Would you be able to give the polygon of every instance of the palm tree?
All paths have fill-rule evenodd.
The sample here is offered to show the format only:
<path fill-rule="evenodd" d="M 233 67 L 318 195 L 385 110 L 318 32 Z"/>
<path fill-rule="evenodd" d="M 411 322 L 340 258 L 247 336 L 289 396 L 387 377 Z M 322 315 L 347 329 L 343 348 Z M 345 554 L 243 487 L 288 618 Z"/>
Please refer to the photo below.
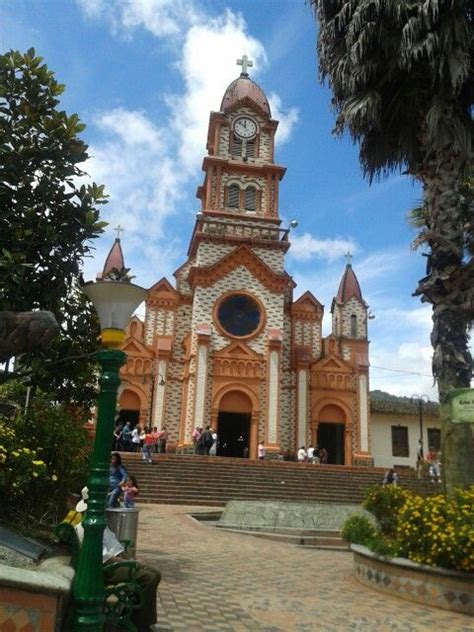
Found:
<path fill-rule="evenodd" d="M 427 274 L 419 283 L 414 294 L 432 305 L 433 375 L 437 381 L 440 400 L 444 483 L 447 492 L 454 486 L 466 486 L 474 482 L 474 469 L 472 424 L 455 424 L 450 418 L 448 394 L 451 389 L 471 387 L 472 359 L 468 349 L 469 331 L 474 319 L 473 209 L 471 196 L 466 199 L 465 186 L 472 164 L 472 110 L 474 90 L 472 29 L 474 13 L 472 0 L 311 0 L 319 24 L 318 43 L 319 65 L 321 80 L 327 79 L 333 93 L 332 103 L 337 116 L 334 133 L 341 134 L 347 130 L 359 146 L 362 169 L 369 182 L 396 170 L 404 170 L 422 184 L 423 200 L 419 213 L 424 223 L 417 242 L 427 248 Z"/>

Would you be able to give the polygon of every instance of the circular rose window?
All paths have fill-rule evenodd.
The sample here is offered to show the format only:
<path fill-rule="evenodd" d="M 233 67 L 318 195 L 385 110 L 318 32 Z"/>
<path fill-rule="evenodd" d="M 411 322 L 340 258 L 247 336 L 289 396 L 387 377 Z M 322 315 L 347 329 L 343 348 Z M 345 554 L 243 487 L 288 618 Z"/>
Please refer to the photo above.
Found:
<path fill-rule="evenodd" d="M 249 336 L 259 328 L 262 317 L 261 310 L 256 300 L 249 296 L 244 294 L 233 294 L 223 299 L 218 306 L 217 311 L 217 318 L 220 325 L 225 332 L 232 336 L 239 337 Z"/>

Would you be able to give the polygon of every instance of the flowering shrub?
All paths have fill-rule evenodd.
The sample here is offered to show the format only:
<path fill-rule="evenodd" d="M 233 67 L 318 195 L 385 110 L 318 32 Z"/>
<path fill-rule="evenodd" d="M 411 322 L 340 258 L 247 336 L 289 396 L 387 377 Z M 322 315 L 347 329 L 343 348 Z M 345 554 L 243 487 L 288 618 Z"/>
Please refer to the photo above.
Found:
<path fill-rule="evenodd" d="M 45 522 L 52 524 L 58 522 L 65 513 L 67 495 L 78 490 L 85 484 L 91 443 L 83 427 L 84 420 L 65 407 L 51 403 L 45 395 L 37 394 L 31 403 L 26 417 L 22 416 L 7 421 L 0 418 L 0 496 L 2 500 L 2 511 L 0 516 L 19 527 L 32 522 Z"/>
<path fill-rule="evenodd" d="M 467 490 L 456 490 L 449 498 L 442 495 L 424 497 L 410 495 L 398 513 L 396 535 L 396 539 L 398 543 L 398 555 L 405 557 L 415 562 L 470 572 L 474 572 L 474 486 Z"/>
<path fill-rule="evenodd" d="M 422 497 L 398 487 L 387 486 L 372 488 L 363 506 L 376 517 L 379 528 L 374 534 L 370 534 L 370 528 L 361 524 L 358 516 L 349 518 L 343 528 L 344 537 L 353 543 L 362 543 L 376 553 L 406 558 L 418 563 L 474 573 L 474 485 L 466 490 L 456 490 L 449 496 L 437 495 Z"/>
<path fill-rule="evenodd" d="M 4 503 L 14 502 L 28 493 L 30 486 L 35 480 L 45 480 L 48 476 L 46 465 L 36 451 L 26 446 L 23 442 L 19 440 L 11 423 L 0 419 L 0 493 Z"/>

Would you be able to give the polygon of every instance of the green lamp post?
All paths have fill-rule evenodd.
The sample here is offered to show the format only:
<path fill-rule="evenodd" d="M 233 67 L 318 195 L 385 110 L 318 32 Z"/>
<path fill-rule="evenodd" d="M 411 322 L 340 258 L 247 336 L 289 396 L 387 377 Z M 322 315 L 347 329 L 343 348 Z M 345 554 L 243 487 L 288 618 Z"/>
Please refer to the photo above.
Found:
<path fill-rule="evenodd" d="M 147 293 L 145 289 L 130 283 L 128 277 L 124 276 L 122 280 L 104 280 L 86 283 L 82 288 L 87 297 L 92 301 L 99 317 L 101 328 L 101 341 L 103 349 L 96 355 L 102 370 L 99 381 L 98 412 L 91 467 L 87 483 L 89 494 L 87 509 L 82 524 L 84 528 L 84 536 L 73 586 L 74 614 L 74 631 L 98 632 L 103 630 L 104 622 L 104 594 L 102 550 L 103 534 L 106 524 L 106 500 L 108 489 L 110 450 L 112 442 L 117 393 L 120 382 L 119 369 L 125 363 L 126 354 L 119 349 L 125 338 L 125 329 L 134 311 L 145 298 Z"/>

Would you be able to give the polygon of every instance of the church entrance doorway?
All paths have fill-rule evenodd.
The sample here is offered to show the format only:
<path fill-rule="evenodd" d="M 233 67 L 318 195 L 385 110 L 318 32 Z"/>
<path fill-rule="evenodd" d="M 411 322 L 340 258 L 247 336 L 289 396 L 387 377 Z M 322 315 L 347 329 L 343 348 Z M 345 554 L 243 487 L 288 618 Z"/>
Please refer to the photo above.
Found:
<path fill-rule="evenodd" d="M 121 394 L 119 402 L 120 406 L 120 421 L 124 423 L 130 421 L 132 428 L 138 424 L 140 415 L 140 397 L 134 392 L 127 389 Z"/>
<path fill-rule="evenodd" d="M 217 450 L 217 455 L 238 458 L 248 457 L 249 451 L 251 413 L 238 413 L 221 411 L 218 415 L 218 424 L 217 431 L 219 444 Z"/>
<path fill-rule="evenodd" d="M 321 422 L 318 424 L 317 439 L 317 445 L 321 448 L 325 448 L 328 454 L 328 463 L 342 465 L 344 464 L 344 432 L 345 424 L 341 423 L 327 423 Z"/>
<path fill-rule="evenodd" d="M 121 409 L 119 413 L 118 420 L 119 422 L 124 424 L 129 421 L 130 421 L 132 427 L 136 426 L 139 421 L 139 410 Z"/>

